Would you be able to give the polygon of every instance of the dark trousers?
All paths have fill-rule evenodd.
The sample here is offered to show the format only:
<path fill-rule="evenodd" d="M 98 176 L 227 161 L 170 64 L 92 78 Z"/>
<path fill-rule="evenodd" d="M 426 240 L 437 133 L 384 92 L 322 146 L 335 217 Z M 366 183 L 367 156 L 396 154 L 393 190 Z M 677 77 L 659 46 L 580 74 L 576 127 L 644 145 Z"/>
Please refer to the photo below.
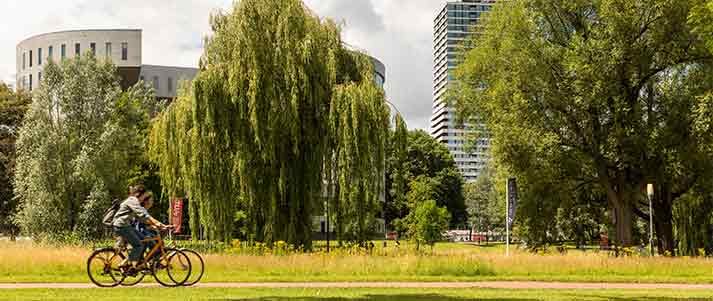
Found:
<path fill-rule="evenodd" d="M 128 243 L 132 245 L 132 249 L 129 253 L 129 261 L 139 261 L 142 257 L 145 250 L 145 244 L 141 240 L 144 238 L 142 234 L 134 228 L 130 226 L 124 227 L 113 227 L 116 234 L 121 236 L 126 239 Z"/>

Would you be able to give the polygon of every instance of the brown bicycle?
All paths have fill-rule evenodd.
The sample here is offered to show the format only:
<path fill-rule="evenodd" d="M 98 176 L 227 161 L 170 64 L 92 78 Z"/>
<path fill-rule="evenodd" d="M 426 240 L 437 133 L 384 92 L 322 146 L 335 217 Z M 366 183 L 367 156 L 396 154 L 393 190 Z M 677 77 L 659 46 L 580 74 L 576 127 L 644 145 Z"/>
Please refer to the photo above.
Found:
<path fill-rule="evenodd" d="M 119 264 L 128 256 L 125 248 L 124 250 L 113 247 L 106 247 L 95 250 L 90 256 L 87 261 L 87 272 L 91 281 L 98 286 L 103 287 L 114 287 L 121 284 L 128 285 L 132 285 L 141 281 L 145 275 L 150 274 L 155 278 L 157 282 L 163 286 L 170 287 L 181 286 L 187 281 L 191 274 L 191 263 L 188 256 L 182 251 L 178 249 L 165 247 L 165 244 L 160 234 L 143 240 L 142 242 L 156 241 L 155 246 L 146 254 L 141 263 L 147 268 L 137 270 L 132 267 L 123 267 Z"/>

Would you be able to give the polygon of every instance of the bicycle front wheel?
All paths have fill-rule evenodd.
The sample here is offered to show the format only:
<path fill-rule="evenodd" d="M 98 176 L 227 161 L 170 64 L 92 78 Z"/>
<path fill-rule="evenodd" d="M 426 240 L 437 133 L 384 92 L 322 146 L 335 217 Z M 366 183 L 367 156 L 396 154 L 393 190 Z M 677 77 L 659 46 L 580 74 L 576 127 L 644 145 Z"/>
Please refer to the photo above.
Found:
<path fill-rule="evenodd" d="M 151 268 L 152 268 L 153 275 L 157 282 L 164 286 L 169 287 L 181 286 L 187 281 L 191 274 L 191 262 L 187 255 L 178 249 L 168 248 L 165 251 L 165 255 L 154 261 Z"/>
<path fill-rule="evenodd" d="M 192 250 L 188 249 L 181 249 L 181 251 L 185 253 L 188 257 L 191 264 L 191 275 L 188 279 L 184 284 L 186 286 L 190 286 L 195 284 L 199 282 L 203 276 L 204 270 L 204 262 L 202 257 L 196 252 Z"/>
<path fill-rule="evenodd" d="M 114 248 L 105 248 L 94 251 L 87 260 L 87 272 L 90 279 L 94 284 L 100 287 L 113 287 L 118 285 L 123 281 L 125 277 L 119 268 L 119 264 L 121 263 L 121 258 Z"/>

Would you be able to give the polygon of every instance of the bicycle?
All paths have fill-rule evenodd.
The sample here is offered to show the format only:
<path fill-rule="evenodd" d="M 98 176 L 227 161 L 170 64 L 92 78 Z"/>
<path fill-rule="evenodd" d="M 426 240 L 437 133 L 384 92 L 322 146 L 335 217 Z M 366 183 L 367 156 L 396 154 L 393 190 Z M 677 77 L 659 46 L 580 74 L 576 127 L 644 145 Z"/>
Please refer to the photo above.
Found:
<path fill-rule="evenodd" d="M 89 257 L 87 261 L 87 272 L 90 279 L 94 284 L 100 287 L 114 287 L 123 283 L 128 277 L 132 277 L 134 282 L 126 282 L 135 284 L 141 281 L 146 274 L 151 274 L 160 285 L 168 287 L 174 287 L 183 285 L 188 279 L 191 273 L 191 264 L 190 260 L 186 254 L 178 249 L 174 248 L 167 248 L 164 243 L 160 234 L 154 237 L 146 238 L 142 242 L 156 241 L 156 245 L 152 248 L 140 263 L 145 268 L 138 270 L 132 267 L 125 267 L 118 265 L 126 258 L 125 251 L 119 250 L 113 247 L 106 247 L 95 250 Z M 168 279 L 163 277 L 168 275 Z"/>
<path fill-rule="evenodd" d="M 170 231 L 168 234 L 168 242 L 169 240 L 168 248 L 173 249 L 177 249 L 181 251 L 188 256 L 191 263 L 191 272 L 189 277 L 187 281 L 182 285 L 187 286 L 191 286 L 197 283 L 201 280 L 204 273 L 204 260 L 201 255 L 197 252 L 193 250 L 186 248 L 178 246 L 175 240 L 172 239 L 172 234 Z M 141 282 L 143 278 L 143 275 L 140 275 L 131 281 L 124 280 L 121 284 L 123 286 L 132 286 L 137 284 Z M 194 275 L 197 275 L 197 277 L 193 278 Z"/>

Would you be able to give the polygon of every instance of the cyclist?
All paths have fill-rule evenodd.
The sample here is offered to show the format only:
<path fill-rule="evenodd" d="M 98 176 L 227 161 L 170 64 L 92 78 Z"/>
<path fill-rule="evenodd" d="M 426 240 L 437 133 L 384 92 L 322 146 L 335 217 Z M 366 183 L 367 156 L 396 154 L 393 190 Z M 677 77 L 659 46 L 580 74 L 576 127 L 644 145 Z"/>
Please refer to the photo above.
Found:
<path fill-rule="evenodd" d="M 132 225 L 139 233 L 142 240 L 153 237 L 157 236 L 159 234 L 155 231 L 155 227 L 147 225 L 147 224 L 142 222 L 137 219 L 135 219 L 132 224 Z M 148 198 L 144 204 L 144 208 L 150 210 L 154 203 L 153 193 L 149 191 L 148 193 Z M 152 240 L 145 242 L 145 249 L 150 250 L 156 245 L 156 241 Z M 152 257 L 160 254 L 156 253 Z"/>
<path fill-rule="evenodd" d="M 151 195 L 146 190 L 143 185 L 138 185 L 133 187 L 132 192 L 128 198 L 122 202 L 114 217 L 112 224 L 116 234 L 122 237 L 132 245 L 132 249 L 127 259 L 121 265 L 122 267 L 131 266 L 138 270 L 146 267 L 138 265 L 144 252 L 146 245 L 142 242 L 143 236 L 132 226 L 132 222 L 136 219 L 140 221 L 154 226 L 162 230 L 168 227 L 150 216 L 147 210 L 146 206 L 151 204 Z"/>

